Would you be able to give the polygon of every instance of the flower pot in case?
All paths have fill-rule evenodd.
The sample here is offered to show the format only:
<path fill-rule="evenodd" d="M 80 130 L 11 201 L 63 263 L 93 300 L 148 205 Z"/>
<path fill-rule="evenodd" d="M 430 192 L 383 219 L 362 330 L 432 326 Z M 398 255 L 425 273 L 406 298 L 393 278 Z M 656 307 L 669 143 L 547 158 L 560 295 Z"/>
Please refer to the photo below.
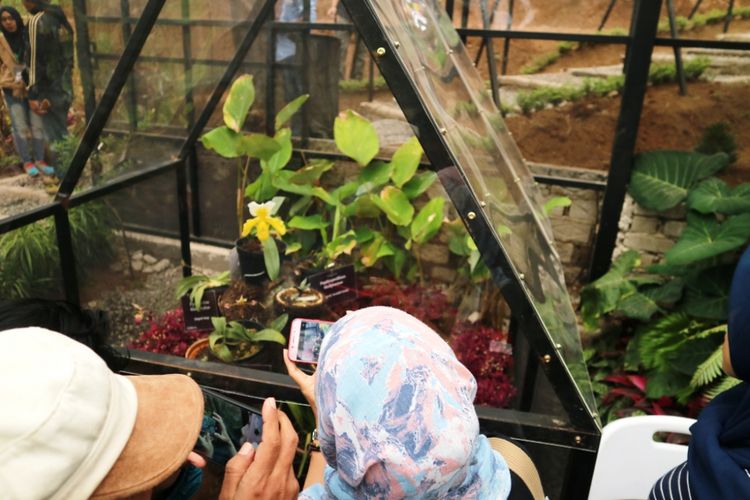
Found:
<path fill-rule="evenodd" d="M 242 276 L 246 283 L 253 285 L 261 285 L 268 277 L 266 270 L 264 257 L 262 247 L 257 239 L 246 237 L 236 240 L 236 247 Z"/>
<path fill-rule="evenodd" d="M 317 318 L 322 314 L 326 298 L 324 293 L 312 288 L 301 289 L 297 287 L 290 287 L 280 290 L 274 297 L 274 303 L 279 312 L 289 314 L 290 318 Z"/>

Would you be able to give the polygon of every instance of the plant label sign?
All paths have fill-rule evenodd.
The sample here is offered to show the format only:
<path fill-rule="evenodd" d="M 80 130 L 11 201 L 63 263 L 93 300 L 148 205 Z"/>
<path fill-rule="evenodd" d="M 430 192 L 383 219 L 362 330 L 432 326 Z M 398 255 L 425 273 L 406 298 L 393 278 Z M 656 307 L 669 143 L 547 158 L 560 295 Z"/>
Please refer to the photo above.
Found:
<path fill-rule="evenodd" d="M 214 329 L 211 321 L 211 317 L 220 316 L 218 301 L 225 289 L 224 287 L 205 290 L 199 309 L 195 309 L 195 305 L 188 295 L 181 296 L 181 304 L 184 316 L 185 328 L 188 331 L 209 331 Z"/>
<path fill-rule="evenodd" d="M 354 265 L 347 265 L 340 267 L 320 272 L 310 276 L 307 279 L 311 287 L 325 293 L 327 304 L 336 304 L 346 302 L 357 298 L 357 289 Z"/>

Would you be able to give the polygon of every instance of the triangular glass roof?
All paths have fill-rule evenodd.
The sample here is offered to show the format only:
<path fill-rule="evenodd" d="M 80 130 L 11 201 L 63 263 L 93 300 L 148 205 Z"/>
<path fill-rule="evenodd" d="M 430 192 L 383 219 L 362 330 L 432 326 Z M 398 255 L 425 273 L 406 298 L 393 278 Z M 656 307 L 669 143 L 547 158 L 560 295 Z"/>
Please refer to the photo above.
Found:
<path fill-rule="evenodd" d="M 452 22 L 440 5 L 430 0 L 343 0 L 372 53 L 378 57 L 378 64 L 395 97 L 415 131 L 427 155 L 480 249 L 517 320 L 544 365 L 549 380 L 574 425 L 592 429 L 599 427 L 591 383 L 584 362 L 577 322 L 565 284 L 561 263 L 553 242 L 551 227 L 534 181 L 487 87 L 470 59 Z"/>

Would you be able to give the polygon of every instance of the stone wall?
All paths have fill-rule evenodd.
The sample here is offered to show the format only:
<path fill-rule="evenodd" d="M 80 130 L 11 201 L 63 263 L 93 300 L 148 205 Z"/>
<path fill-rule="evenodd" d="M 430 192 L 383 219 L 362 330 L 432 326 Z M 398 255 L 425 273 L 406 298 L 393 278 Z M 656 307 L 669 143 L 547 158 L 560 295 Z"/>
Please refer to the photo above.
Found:
<path fill-rule="evenodd" d="M 614 257 L 618 256 L 628 250 L 635 250 L 641 253 L 643 266 L 660 262 L 664 253 L 674 245 L 686 224 L 686 210 L 683 204 L 668 211 L 659 213 L 642 208 L 627 194 L 619 224 L 619 232 Z"/>

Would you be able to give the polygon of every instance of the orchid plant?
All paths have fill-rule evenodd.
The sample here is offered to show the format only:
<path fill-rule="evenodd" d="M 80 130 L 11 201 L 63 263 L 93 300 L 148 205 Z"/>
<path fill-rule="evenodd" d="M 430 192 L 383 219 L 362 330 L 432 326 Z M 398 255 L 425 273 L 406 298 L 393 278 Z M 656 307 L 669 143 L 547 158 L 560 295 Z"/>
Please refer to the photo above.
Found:
<path fill-rule="evenodd" d="M 275 215 L 282 203 L 274 200 L 279 200 L 283 201 L 282 197 L 264 203 L 250 202 L 248 206 L 251 217 L 244 222 L 240 236 L 244 238 L 255 235 L 262 247 L 267 274 L 272 281 L 278 277 L 280 267 L 280 261 L 278 249 L 275 239 L 276 236 L 280 237 L 287 233 L 287 229 L 283 220 Z"/>

